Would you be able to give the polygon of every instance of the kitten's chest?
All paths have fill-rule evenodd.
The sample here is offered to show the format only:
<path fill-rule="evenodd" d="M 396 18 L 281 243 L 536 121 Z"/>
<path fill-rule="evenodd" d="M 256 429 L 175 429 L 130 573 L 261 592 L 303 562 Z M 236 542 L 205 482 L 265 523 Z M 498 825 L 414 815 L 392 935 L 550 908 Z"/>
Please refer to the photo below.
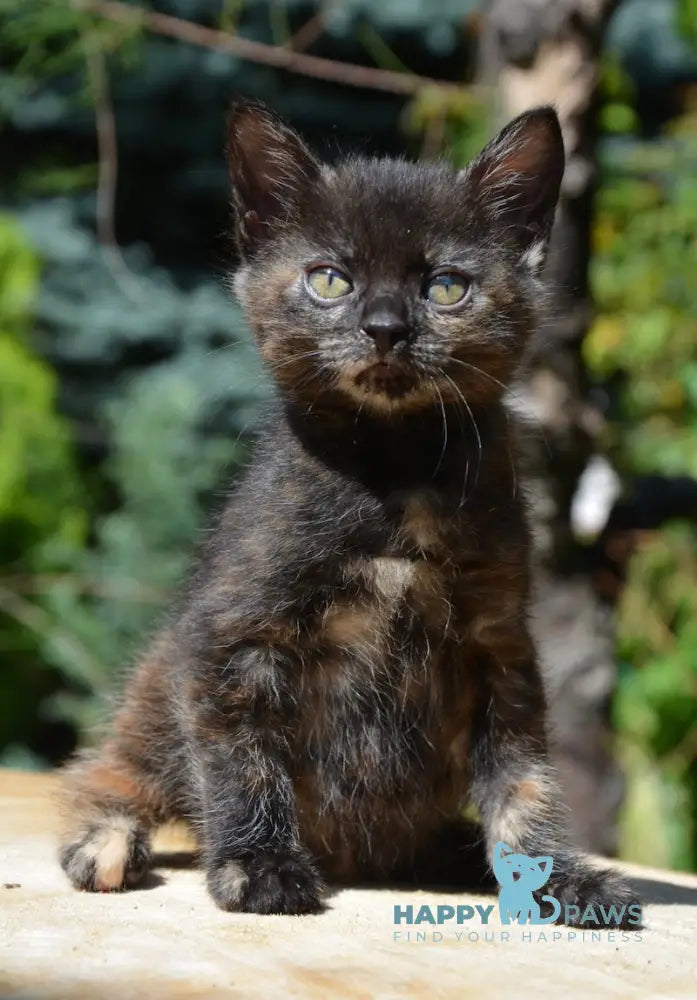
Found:
<path fill-rule="evenodd" d="M 338 566 L 332 595 L 323 612 L 317 631 L 320 644 L 347 652 L 357 661 L 366 660 L 377 666 L 377 660 L 385 664 L 399 652 L 403 662 L 429 652 L 431 659 L 451 635 L 456 623 L 460 592 L 460 568 L 453 557 L 456 547 L 457 528 L 443 517 L 425 492 L 414 492 L 404 496 L 400 494 L 386 506 L 393 509 L 376 551 L 349 550 Z M 425 642 L 429 650 L 420 649 Z"/>
<path fill-rule="evenodd" d="M 462 602 L 461 570 L 453 557 L 452 526 L 445 524 L 423 495 L 415 494 L 403 502 L 378 553 L 350 552 L 342 562 L 330 595 L 313 627 L 309 653 L 302 664 L 303 720 L 299 734 L 318 759 L 337 754 L 346 762 L 352 759 L 358 771 L 377 754 L 385 761 L 400 757 L 399 768 L 406 769 L 432 755 L 437 745 L 441 760 L 448 744 L 456 739 L 465 725 L 472 677 L 463 646 L 466 630 L 466 610 Z"/>

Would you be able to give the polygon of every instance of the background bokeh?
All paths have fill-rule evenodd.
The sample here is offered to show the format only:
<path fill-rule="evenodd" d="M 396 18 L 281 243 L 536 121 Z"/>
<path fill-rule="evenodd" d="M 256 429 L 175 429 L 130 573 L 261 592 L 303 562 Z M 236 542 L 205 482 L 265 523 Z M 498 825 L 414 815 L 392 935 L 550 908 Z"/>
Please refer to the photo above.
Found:
<path fill-rule="evenodd" d="M 519 399 L 535 419 L 546 447 L 531 455 L 533 491 L 538 498 L 541 643 L 547 650 L 576 823 L 588 846 L 659 865 L 697 870 L 697 72 L 697 0 L 159 0 L 133 5 L 99 0 L 0 0 L 0 765 L 46 768 L 94 737 L 108 695 L 166 604 L 226 475 L 243 459 L 267 385 L 224 279 L 233 259 L 223 150 L 225 108 L 235 92 L 262 99 L 288 118 L 330 160 L 344 150 L 466 160 L 525 95 L 558 102 L 573 151 L 566 176 L 565 215 L 549 269 L 566 295 L 541 339 Z M 545 617 L 565 589 L 585 632 L 563 610 Z M 550 65 L 561 67 L 563 85 L 543 87 Z M 573 657 L 561 680 L 554 668 L 572 649 Z"/>

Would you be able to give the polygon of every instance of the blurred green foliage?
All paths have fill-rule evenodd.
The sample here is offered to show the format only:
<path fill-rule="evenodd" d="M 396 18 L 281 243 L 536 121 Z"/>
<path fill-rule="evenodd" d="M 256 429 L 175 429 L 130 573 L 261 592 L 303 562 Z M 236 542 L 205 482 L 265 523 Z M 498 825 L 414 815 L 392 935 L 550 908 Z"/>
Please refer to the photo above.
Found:
<path fill-rule="evenodd" d="M 0 763 L 42 764 L 66 754 L 78 736 L 89 741 L 103 712 L 103 702 L 181 577 L 217 486 L 245 455 L 244 433 L 256 420 L 267 389 L 239 310 L 215 273 L 221 269 L 213 258 L 205 275 L 187 265 L 161 266 L 145 240 L 133 239 L 122 251 L 99 245 L 95 236 L 94 113 L 82 43 L 84 31 L 96 31 L 95 20 L 68 10 L 70 3 L 4 2 L 0 8 L 2 49 L 10 61 L 0 73 L 0 109 L 4 116 L 5 143 L 15 150 L 2 179 L 6 212 L 0 231 L 0 634 Z M 116 114 L 127 122 L 121 154 L 150 156 L 153 126 L 142 121 L 140 93 L 116 94 Z M 97 34 L 106 54 L 138 40 L 103 21 Z M 200 178 L 186 179 L 187 160 L 178 179 L 167 161 L 172 186 L 200 194 Z M 221 140 L 202 130 L 221 160 L 213 176 L 224 192 Z M 127 89 L 131 73 L 118 77 L 119 59 L 108 70 Z M 201 123 L 192 115 L 188 121 L 192 145 Z M 176 88 L 179 66 L 174 58 L 169 79 Z M 143 87 L 153 95 L 163 81 L 151 81 Z M 182 202 L 169 190 L 170 206 Z"/>
<path fill-rule="evenodd" d="M 111 393 L 84 400 L 92 433 L 103 435 L 110 451 L 94 469 L 89 462 L 78 468 L 67 422 L 56 414 L 56 376 L 22 343 L 29 324 L 27 311 L 36 294 L 37 261 L 15 223 L 2 222 L 0 252 L 0 531 L 4 568 L 0 581 L 0 606 L 7 620 L 0 627 L 5 657 L 1 684 L 7 688 L 2 719 L 4 741 L 12 746 L 3 759 L 15 759 L 14 741 L 33 744 L 36 721 L 26 718 L 38 693 L 41 719 L 63 720 L 84 730 L 95 722 L 99 709 L 93 694 L 105 691 L 182 572 L 211 491 L 227 467 L 242 458 L 241 432 L 254 418 L 265 388 L 250 344 L 231 339 L 242 323 L 239 311 L 215 284 L 203 285 L 188 295 L 178 290 L 164 274 L 140 266 L 137 285 L 148 324 L 127 323 L 123 318 L 134 305 L 109 273 L 93 236 L 63 227 L 57 240 L 49 201 L 37 218 L 25 217 L 25 233 L 34 231 L 48 282 L 55 271 L 79 264 L 79 295 L 73 295 L 70 312 L 62 298 L 38 297 L 39 314 L 52 329 L 69 337 L 73 364 L 96 363 L 118 349 L 119 332 L 131 339 L 159 334 L 181 342 L 172 356 L 114 386 Z M 43 669 L 59 675 L 59 683 L 38 683 L 36 673 Z M 92 311 L 80 302 L 100 290 Z"/>
<path fill-rule="evenodd" d="M 80 534 L 72 505 L 77 497 L 77 479 L 72 464 L 68 430 L 55 411 L 55 379 L 47 367 L 29 353 L 26 342 L 31 307 L 36 293 L 38 274 L 37 260 L 15 222 L 5 217 L 0 219 L 0 369 L 3 374 L 0 389 L 0 546 L 11 559 L 36 548 L 45 538 L 76 539 Z"/>
<path fill-rule="evenodd" d="M 622 846 L 625 856 L 657 866 L 691 869 L 696 868 L 697 790 L 697 530 L 694 525 L 675 522 L 642 543 L 633 558 L 628 581 L 621 600 L 619 619 L 619 648 L 623 666 L 615 702 L 615 721 L 620 737 L 622 760 L 629 780 L 622 821 Z"/>
<path fill-rule="evenodd" d="M 697 359 L 694 352 L 697 327 L 697 300 L 694 294 L 694 263 L 697 246 L 697 114 L 687 114 L 671 127 L 660 144 L 635 142 L 606 155 L 603 163 L 604 181 L 598 195 L 592 278 L 598 315 L 585 341 L 585 357 L 592 370 L 604 376 L 623 374 L 618 407 L 623 419 L 613 426 L 616 433 L 610 444 L 620 446 L 619 459 L 627 470 L 697 475 Z"/>
<path fill-rule="evenodd" d="M 28 759 L 29 752 L 18 747 L 34 744 L 40 724 L 33 711 L 37 693 L 45 696 L 52 686 L 46 676 L 45 643 L 60 631 L 43 603 L 34 599 L 33 592 L 38 580 L 59 572 L 85 544 L 87 523 L 68 425 L 56 410 L 56 379 L 48 366 L 29 351 L 27 340 L 38 283 L 38 260 L 14 221 L 0 215 L 0 475 L 0 550 L 3 554 L 3 571 L 0 577 L 0 629 L 6 660 L 0 675 L 0 702 L 3 706 L 6 749 L 4 759 Z"/>
<path fill-rule="evenodd" d="M 610 401 L 604 445 L 626 481 L 645 472 L 697 477 L 697 299 L 694 278 L 697 255 L 697 93 L 693 88 L 682 91 L 682 113 L 650 140 L 630 136 L 638 123 L 632 120 L 632 87 L 615 64 L 604 81 L 610 85 L 600 122 L 616 136 L 604 143 L 596 210 L 591 278 L 597 313 L 583 346 L 590 372 L 608 388 Z M 621 672 L 614 703 L 614 721 L 628 784 L 621 822 L 621 854 L 649 864 L 697 869 L 697 531 L 693 523 L 679 521 L 638 537 L 618 611 L 618 638 Z M 697 6 L 690 0 L 678 4 L 678 24 L 687 38 L 697 43 Z"/>
<path fill-rule="evenodd" d="M 93 235 L 62 218 L 63 203 L 49 200 L 18 215 L 42 256 L 45 283 L 37 305 L 37 328 L 51 331 L 52 349 L 60 351 L 62 364 L 97 372 L 92 391 L 83 391 L 74 418 L 85 422 L 81 483 L 72 493 L 88 497 L 89 536 L 72 537 L 73 548 L 62 552 L 64 572 L 46 576 L 46 566 L 24 565 L 42 615 L 34 628 L 40 637 L 42 661 L 60 675 L 61 685 L 40 704 L 43 717 L 67 722 L 88 733 L 99 717 L 101 706 L 95 695 L 106 693 L 181 576 L 214 487 L 245 452 L 239 436 L 255 418 L 266 388 L 254 353 L 243 331 L 242 315 L 219 285 L 204 282 L 185 292 L 137 251 L 126 256 L 134 270 L 117 281 Z M 40 465 L 46 480 L 31 482 L 32 495 L 42 499 L 50 516 L 38 517 L 43 532 L 57 544 L 55 520 L 60 483 L 55 466 L 62 453 L 55 448 L 55 435 L 42 426 L 40 437 L 17 450 L 19 464 L 27 467 L 26 455 L 41 448 L 54 457 Z M 98 371 L 122 361 L 123 353 L 153 342 L 168 346 L 162 359 L 120 377 L 107 389 L 108 376 Z M 16 698 L 33 680 L 22 670 L 15 680 Z M 48 378 L 45 364 L 32 360 L 44 380 Z M 33 393 L 46 409 L 47 391 Z"/>
<path fill-rule="evenodd" d="M 697 49 L 697 0 L 679 0 L 677 7 L 677 24 L 680 34 Z"/>

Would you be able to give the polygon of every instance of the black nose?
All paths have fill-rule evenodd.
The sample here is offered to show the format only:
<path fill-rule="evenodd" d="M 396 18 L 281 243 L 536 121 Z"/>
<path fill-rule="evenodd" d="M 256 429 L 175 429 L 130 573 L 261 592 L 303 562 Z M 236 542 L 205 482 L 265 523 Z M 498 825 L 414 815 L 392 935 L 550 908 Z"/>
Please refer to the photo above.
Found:
<path fill-rule="evenodd" d="M 362 317 L 361 328 L 364 333 L 374 339 L 377 352 L 383 356 L 399 342 L 407 339 L 408 331 L 407 314 L 405 304 L 400 295 L 385 293 L 371 299 L 366 305 Z"/>

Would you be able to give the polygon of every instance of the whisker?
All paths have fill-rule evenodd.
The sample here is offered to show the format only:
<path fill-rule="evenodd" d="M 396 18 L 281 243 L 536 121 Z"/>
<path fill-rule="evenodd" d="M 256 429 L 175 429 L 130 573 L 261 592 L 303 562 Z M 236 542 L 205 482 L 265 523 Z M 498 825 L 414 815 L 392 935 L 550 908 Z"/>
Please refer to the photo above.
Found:
<path fill-rule="evenodd" d="M 507 441 L 507 450 L 512 477 L 512 498 L 516 499 L 518 486 L 517 471 L 515 460 L 511 450 L 510 441 L 510 437 Z"/>
<path fill-rule="evenodd" d="M 456 358 L 450 358 L 449 360 L 463 366 L 488 379 L 518 399 L 517 395 L 496 378 L 473 364 Z M 517 469 L 510 445 L 510 436 L 507 441 L 507 450 L 512 477 L 512 496 L 516 498 L 518 485 L 517 476 Z M 543 427 L 540 421 L 538 420 L 540 432 L 547 448 L 548 453 L 551 458 L 551 450 Z M 509 428 L 511 423 L 509 414 L 504 406 L 504 411 Z"/>
<path fill-rule="evenodd" d="M 437 377 L 444 377 L 444 372 L 437 366 L 423 361 L 418 364 L 420 371 L 431 379 L 434 385 L 437 390 Z M 469 459 L 469 452 L 465 446 L 464 476 L 460 502 L 457 509 L 461 509 L 465 501 L 469 479 L 470 464 Z M 462 408 L 459 403 L 458 399 L 455 399 L 455 411 L 463 440 L 466 441 L 467 437 L 466 426 L 464 422 Z M 439 396 L 442 401 L 442 396 L 439 391 Z"/>
<path fill-rule="evenodd" d="M 431 381 L 438 396 L 442 416 L 443 434 L 443 443 L 438 461 L 434 470 L 432 478 L 435 478 L 441 467 L 446 451 L 448 440 L 448 431 L 445 407 L 442 395 L 435 379 L 432 377 Z"/>
<path fill-rule="evenodd" d="M 499 387 L 505 392 L 509 392 L 511 390 L 506 385 L 494 376 L 470 362 L 450 356 L 448 359 L 448 363 L 452 363 L 459 364 L 474 371 Z"/>
<path fill-rule="evenodd" d="M 457 358 L 449 357 L 448 362 L 461 365 L 485 378 L 502 389 L 507 394 L 511 396 L 520 406 L 525 411 L 526 417 L 529 413 L 535 423 L 542 437 L 549 458 L 552 459 L 552 450 L 543 424 L 540 418 L 533 412 L 531 413 L 529 408 L 519 394 L 496 378 L 472 363 Z M 510 423 L 510 416 L 507 410 L 503 409 Z"/>
<path fill-rule="evenodd" d="M 442 372 L 443 377 L 450 383 L 466 409 L 476 436 L 478 452 L 477 463 L 474 486 L 476 488 L 478 481 L 481 468 L 482 454 L 482 444 L 481 435 L 478 426 L 471 408 L 465 397 L 455 382 L 444 372 Z M 465 498 L 463 494 L 461 505 L 464 505 Z"/>
<path fill-rule="evenodd" d="M 281 368 L 305 359 L 320 356 L 320 352 L 316 350 L 293 355 L 281 361 L 273 360 L 269 363 L 273 370 L 274 369 Z"/>

